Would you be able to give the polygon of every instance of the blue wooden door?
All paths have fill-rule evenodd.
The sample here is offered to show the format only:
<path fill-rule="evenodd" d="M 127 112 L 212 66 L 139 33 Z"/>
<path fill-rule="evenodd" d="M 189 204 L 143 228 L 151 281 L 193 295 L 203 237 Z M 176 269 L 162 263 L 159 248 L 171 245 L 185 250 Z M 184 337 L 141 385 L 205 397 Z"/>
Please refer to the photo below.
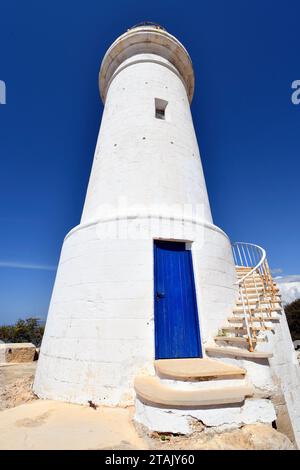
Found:
<path fill-rule="evenodd" d="M 173 358 L 181 358 L 202 357 L 198 317 L 191 251 L 186 249 L 185 243 L 177 242 L 154 241 L 154 273 L 155 317 L 155 351 L 156 359 Z"/>

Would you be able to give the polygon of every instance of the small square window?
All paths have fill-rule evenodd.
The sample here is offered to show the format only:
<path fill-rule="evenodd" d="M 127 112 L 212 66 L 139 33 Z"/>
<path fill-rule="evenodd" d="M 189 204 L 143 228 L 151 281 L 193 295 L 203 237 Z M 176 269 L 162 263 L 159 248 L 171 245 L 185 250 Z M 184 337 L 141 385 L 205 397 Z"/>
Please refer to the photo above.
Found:
<path fill-rule="evenodd" d="M 155 99 L 155 117 L 158 119 L 165 120 L 165 111 L 168 104 L 168 102 L 162 99 L 156 98 Z"/>

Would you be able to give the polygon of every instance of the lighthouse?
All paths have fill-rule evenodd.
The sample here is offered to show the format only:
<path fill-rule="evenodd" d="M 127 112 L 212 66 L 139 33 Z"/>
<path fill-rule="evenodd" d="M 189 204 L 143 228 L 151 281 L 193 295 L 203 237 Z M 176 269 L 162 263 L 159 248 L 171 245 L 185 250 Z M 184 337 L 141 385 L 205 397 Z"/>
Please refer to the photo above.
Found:
<path fill-rule="evenodd" d="M 180 41 L 156 23 L 143 23 L 130 29 L 115 40 L 104 56 L 99 72 L 99 87 L 104 109 L 81 220 L 65 237 L 50 305 L 34 386 L 38 397 L 83 404 L 92 403 L 114 406 L 136 404 L 136 420 L 157 431 L 189 432 L 188 420 L 193 415 L 205 423 L 236 422 L 245 412 L 247 422 L 271 422 L 277 419 L 269 391 L 281 388 L 295 429 L 300 423 L 294 404 L 300 379 L 278 289 L 272 278 L 263 249 L 254 244 L 239 243 L 232 246 L 227 234 L 213 222 L 190 106 L 194 91 L 194 72 L 189 54 Z M 260 399 L 265 386 L 268 401 Z M 166 409 L 163 422 L 160 407 Z"/>
<path fill-rule="evenodd" d="M 229 240 L 225 233 L 213 223 L 190 107 L 194 91 L 194 74 L 191 60 L 184 46 L 161 26 L 148 24 L 131 28 L 111 45 L 102 62 L 99 75 L 99 86 L 104 109 L 81 221 L 65 238 L 50 306 L 34 389 L 40 396 L 82 403 L 92 400 L 98 403 L 120 404 L 132 399 L 134 377 L 142 370 L 150 370 L 154 359 L 202 357 L 207 333 L 219 316 L 228 313 L 234 302 L 235 268 Z"/>

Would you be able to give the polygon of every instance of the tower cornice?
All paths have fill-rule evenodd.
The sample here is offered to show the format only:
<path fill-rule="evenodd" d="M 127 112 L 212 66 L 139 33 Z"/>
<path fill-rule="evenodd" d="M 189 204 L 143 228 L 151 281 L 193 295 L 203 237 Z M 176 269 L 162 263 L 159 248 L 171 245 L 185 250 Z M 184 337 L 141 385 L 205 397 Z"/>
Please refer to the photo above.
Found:
<path fill-rule="evenodd" d="M 99 74 L 99 87 L 102 100 L 105 102 L 107 91 L 116 71 L 124 61 L 138 54 L 152 54 L 162 57 L 170 62 L 177 70 L 185 86 L 189 102 L 192 101 L 194 90 L 194 73 L 191 59 L 185 47 L 172 35 L 162 28 L 153 25 L 149 26 L 140 26 L 130 29 L 124 34 L 117 38 L 107 51 L 102 62 Z"/>

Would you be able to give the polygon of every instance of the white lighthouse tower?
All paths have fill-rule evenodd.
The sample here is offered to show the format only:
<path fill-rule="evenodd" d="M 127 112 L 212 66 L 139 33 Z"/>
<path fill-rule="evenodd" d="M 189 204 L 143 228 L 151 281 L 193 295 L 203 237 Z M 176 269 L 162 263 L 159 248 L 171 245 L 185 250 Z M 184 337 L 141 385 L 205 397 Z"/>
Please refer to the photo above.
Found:
<path fill-rule="evenodd" d="M 254 300 L 256 291 L 253 286 L 260 275 L 265 276 L 261 282 L 268 282 L 262 267 L 265 258 L 243 246 L 238 248 L 243 258 L 234 260 L 230 241 L 225 233 L 213 223 L 190 108 L 194 90 L 194 72 L 189 54 L 179 41 L 160 26 L 153 24 L 143 24 L 130 29 L 113 43 L 103 59 L 99 76 L 99 84 L 104 110 L 82 217 L 79 225 L 69 232 L 64 241 L 45 331 L 34 387 L 38 396 L 84 404 L 90 400 L 98 404 L 118 405 L 131 404 L 137 394 L 140 416 L 147 412 L 149 404 L 191 407 L 240 403 L 253 394 L 249 380 L 245 378 L 247 367 L 244 362 L 254 358 L 264 364 L 272 354 L 256 347 L 257 339 L 253 322 L 249 326 L 252 310 L 246 310 L 244 298 L 250 288 Z M 234 336 L 225 334 L 237 299 L 237 314 Z M 187 389 L 181 395 L 173 382 L 183 379 Z M 205 377 L 219 379 L 218 384 L 213 386 L 204 382 Z M 187 382 L 192 376 L 193 380 L 201 378 L 199 384 Z M 247 251 L 253 258 L 246 265 Z M 208 354 L 225 359 L 208 359 Z M 271 410 L 267 418 L 272 421 L 274 417 Z M 176 423 L 169 430 L 176 430 Z M 223 325 L 224 331 L 218 334 Z"/>

